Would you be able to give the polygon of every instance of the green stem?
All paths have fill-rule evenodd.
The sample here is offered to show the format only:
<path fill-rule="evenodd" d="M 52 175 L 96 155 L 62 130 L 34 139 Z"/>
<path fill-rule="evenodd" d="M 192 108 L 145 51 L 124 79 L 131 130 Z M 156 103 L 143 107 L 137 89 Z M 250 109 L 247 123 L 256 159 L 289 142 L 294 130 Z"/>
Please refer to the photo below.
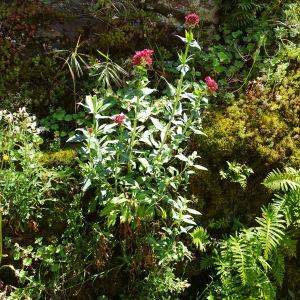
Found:
<path fill-rule="evenodd" d="M 116 160 L 117 166 L 115 166 L 115 172 L 114 176 L 115 180 L 115 192 L 117 196 L 118 194 L 118 176 L 117 171 L 118 167 L 121 167 L 120 160 L 120 150 L 118 149 L 116 149 L 117 153 Z M 120 147 L 122 147 L 123 143 L 123 135 L 124 127 L 122 126 L 120 126 L 119 133 L 119 137 Z"/>
<path fill-rule="evenodd" d="M 182 88 L 183 86 L 183 80 L 185 75 L 186 74 L 182 73 L 181 74 L 179 81 L 177 85 L 176 91 L 175 102 L 172 111 L 170 119 L 167 125 L 166 131 L 158 151 L 158 156 L 159 156 L 161 152 L 163 147 L 166 142 L 169 135 L 172 123 L 174 119 L 175 114 L 179 103 L 181 99 Z M 182 59 L 182 65 L 185 65 L 186 63 L 190 45 L 190 42 L 187 42 L 187 43 L 184 55 Z"/>
<path fill-rule="evenodd" d="M 73 83 L 73 93 L 74 107 L 74 112 L 76 113 L 77 112 L 76 101 L 76 82 L 74 78 Z"/>
<path fill-rule="evenodd" d="M 131 172 L 131 160 L 132 156 L 133 148 L 135 142 L 137 125 L 138 119 L 138 108 L 140 100 L 140 97 L 138 97 L 136 102 L 135 109 L 135 118 L 133 124 L 133 129 L 130 141 L 129 147 L 128 164 L 128 171 Z"/>

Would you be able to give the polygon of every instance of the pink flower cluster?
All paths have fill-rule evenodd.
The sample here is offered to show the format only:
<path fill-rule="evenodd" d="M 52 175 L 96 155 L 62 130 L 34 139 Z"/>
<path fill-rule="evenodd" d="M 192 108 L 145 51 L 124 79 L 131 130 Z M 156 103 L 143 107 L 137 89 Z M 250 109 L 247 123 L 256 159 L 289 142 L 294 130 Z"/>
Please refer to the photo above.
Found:
<path fill-rule="evenodd" d="M 206 78 L 205 76 L 205 80 L 207 87 L 207 89 L 209 93 L 213 93 L 217 91 L 218 89 L 218 85 L 216 81 L 209 76 L 207 76 Z"/>
<path fill-rule="evenodd" d="M 188 14 L 190 15 L 185 16 L 185 25 L 188 27 L 192 28 L 196 27 L 199 23 L 200 19 L 198 15 L 194 13 L 192 14 Z"/>
<path fill-rule="evenodd" d="M 122 113 L 120 114 L 119 114 L 112 116 L 113 121 L 119 125 L 123 124 L 126 118 L 126 116 Z"/>
<path fill-rule="evenodd" d="M 149 65 L 149 66 L 153 64 L 152 56 L 154 52 L 154 51 L 149 49 L 145 49 L 141 51 L 136 51 L 134 57 L 133 55 L 132 61 L 133 65 L 142 65 L 144 66 Z"/>

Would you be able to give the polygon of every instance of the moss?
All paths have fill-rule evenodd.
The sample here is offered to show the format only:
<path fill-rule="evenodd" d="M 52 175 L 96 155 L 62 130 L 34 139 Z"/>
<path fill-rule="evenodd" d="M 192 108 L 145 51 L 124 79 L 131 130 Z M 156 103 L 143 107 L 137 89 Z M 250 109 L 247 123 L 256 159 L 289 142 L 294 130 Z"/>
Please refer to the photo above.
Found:
<path fill-rule="evenodd" d="M 56 152 L 49 152 L 43 153 L 41 157 L 40 158 L 40 162 L 45 166 L 51 167 L 60 165 L 71 166 L 73 165 L 77 156 L 77 152 L 75 150 L 71 149 L 63 149 L 65 150 L 60 150 Z"/>
<path fill-rule="evenodd" d="M 246 94 L 236 103 L 224 109 L 206 113 L 204 125 L 204 130 L 208 137 L 201 139 L 200 146 L 205 152 L 214 152 L 215 159 L 221 161 L 225 156 L 234 157 L 237 151 L 241 159 L 247 159 L 250 153 L 256 153 L 266 164 L 287 164 L 297 168 L 300 166 L 299 162 L 300 134 L 300 106 L 299 85 L 300 70 L 291 70 L 274 84 L 271 84 L 263 78 L 259 78 L 250 84 Z"/>

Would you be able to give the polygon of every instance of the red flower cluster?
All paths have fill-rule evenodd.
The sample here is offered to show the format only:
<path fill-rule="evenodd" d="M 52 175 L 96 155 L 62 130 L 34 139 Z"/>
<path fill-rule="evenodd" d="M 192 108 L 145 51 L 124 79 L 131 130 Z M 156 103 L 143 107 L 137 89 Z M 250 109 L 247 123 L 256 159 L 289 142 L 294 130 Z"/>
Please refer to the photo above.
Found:
<path fill-rule="evenodd" d="M 200 19 L 198 15 L 194 13 L 192 14 L 188 14 L 190 15 L 185 16 L 185 25 L 188 27 L 194 28 L 195 27 L 199 24 Z"/>
<path fill-rule="evenodd" d="M 145 65 L 143 66 L 149 65 L 149 66 L 153 64 L 152 56 L 154 52 L 153 50 L 145 49 L 141 51 L 136 51 L 134 57 L 133 55 L 132 61 L 133 65 Z"/>
<path fill-rule="evenodd" d="M 205 76 L 205 80 L 207 87 L 207 89 L 209 93 L 213 93 L 217 91 L 218 89 L 218 85 L 216 81 L 209 76 L 207 76 L 206 78 Z"/>
<path fill-rule="evenodd" d="M 113 121 L 118 124 L 120 125 L 123 124 L 126 118 L 126 116 L 122 113 L 120 114 L 119 114 L 112 116 Z"/>

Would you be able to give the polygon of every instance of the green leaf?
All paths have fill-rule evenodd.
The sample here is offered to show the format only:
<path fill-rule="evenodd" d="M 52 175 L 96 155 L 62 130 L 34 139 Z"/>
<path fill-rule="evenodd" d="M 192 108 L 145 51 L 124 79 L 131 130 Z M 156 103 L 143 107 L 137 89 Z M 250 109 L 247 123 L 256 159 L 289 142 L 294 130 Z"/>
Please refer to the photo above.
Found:
<path fill-rule="evenodd" d="M 157 90 L 155 89 L 153 89 L 145 87 L 146 88 L 142 88 L 142 92 L 144 96 L 145 96 L 149 95 L 155 91 Z"/>
<path fill-rule="evenodd" d="M 190 208 L 187 208 L 187 211 L 192 214 L 196 215 L 200 215 L 202 214 L 198 211 Z"/>
<path fill-rule="evenodd" d="M 190 67 L 186 64 L 182 64 L 178 66 L 177 69 L 179 71 L 184 75 L 186 75 L 186 74 L 190 69 Z"/>
<path fill-rule="evenodd" d="M 69 114 L 65 116 L 64 119 L 64 120 L 68 122 L 72 120 L 73 119 L 72 115 L 69 115 Z"/>
<path fill-rule="evenodd" d="M 50 130 L 51 129 L 55 131 L 59 130 L 59 125 L 57 124 L 53 124 L 50 126 Z"/>
<path fill-rule="evenodd" d="M 163 126 L 158 119 L 152 117 L 150 118 L 152 122 L 156 129 L 160 130 L 159 131 L 163 130 Z"/>
<path fill-rule="evenodd" d="M 188 162 L 188 158 L 184 155 L 181 153 L 179 155 L 178 153 L 175 157 L 181 160 L 181 161 Z"/>
<path fill-rule="evenodd" d="M 62 121 L 64 119 L 65 115 L 65 111 L 61 110 L 53 114 L 53 118 L 54 118 L 59 121 Z"/>
<path fill-rule="evenodd" d="M 27 257 L 23 259 L 23 265 L 26 266 L 30 266 L 32 263 L 32 258 Z"/>
<path fill-rule="evenodd" d="M 187 42 L 187 39 L 178 35 L 174 35 L 177 37 L 185 43 Z"/>
<path fill-rule="evenodd" d="M 74 136 L 70 137 L 67 141 L 67 142 L 72 143 L 76 143 L 84 141 L 86 139 L 84 135 L 80 134 L 75 134 Z"/>
<path fill-rule="evenodd" d="M 220 52 L 216 55 L 218 55 L 220 62 L 228 62 L 229 60 L 229 56 L 224 52 Z"/>
<path fill-rule="evenodd" d="M 208 169 L 206 167 L 199 165 L 194 165 L 192 166 L 199 170 L 203 170 L 207 171 Z"/>
<path fill-rule="evenodd" d="M 200 51 L 201 49 L 201 48 L 197 41 L 195 40 L 194 40 L 190 43 L 190 47 L 199 49 Z"/>
<path fill-rule="evenodd" d="M 284 235 L 285 226 L 285 222 L 283 218 L 283 215 L 271 206 L 266 207 L 268 208 L 262 208 L 262 217 L 256 219 L 256 220 L 260 226 L 257 227 L 258 235 L 260 240 L 263 245 L 265 259 L 268 259 L 269 255 L 272 250 L 278 246 Z"/>
<path fill-rule="evenodd" d="M 94 104 L 95 102 L 95 95 L 94 97 L 90 96 L 86 96 L 85 103 L 86 104 L 82 106 L 85 106 L 87 108 L 89 113 L 96 113 Z"/>
<path fill-rule="evenodd" d="M 150 146 L 152 146 L 152 144 L 150 140 L 150 138 L 151 132 L 149 131 L 145 131 L 141 137 L 140 137 L 139 141 L 141 141 L 145 143 Z"/>
<path fill-rule="evenodd" d="M 194 231 L 189 235 L 191 235 L 193 244 L 202 252 L 206 250 L 206 247 L 209 241 L 209 236 L 206 229 L 202 227 L 198 227 L 194 229 Z"/>
<path fill-rule="evenodd" d="M 146 170 L 148 172 L 150 172 L 152 168 L 151 167 L 151 166 L 148 161 L 148 160 L 142 157 L 138 158 L 138 159 L 141 164 Z"/>

